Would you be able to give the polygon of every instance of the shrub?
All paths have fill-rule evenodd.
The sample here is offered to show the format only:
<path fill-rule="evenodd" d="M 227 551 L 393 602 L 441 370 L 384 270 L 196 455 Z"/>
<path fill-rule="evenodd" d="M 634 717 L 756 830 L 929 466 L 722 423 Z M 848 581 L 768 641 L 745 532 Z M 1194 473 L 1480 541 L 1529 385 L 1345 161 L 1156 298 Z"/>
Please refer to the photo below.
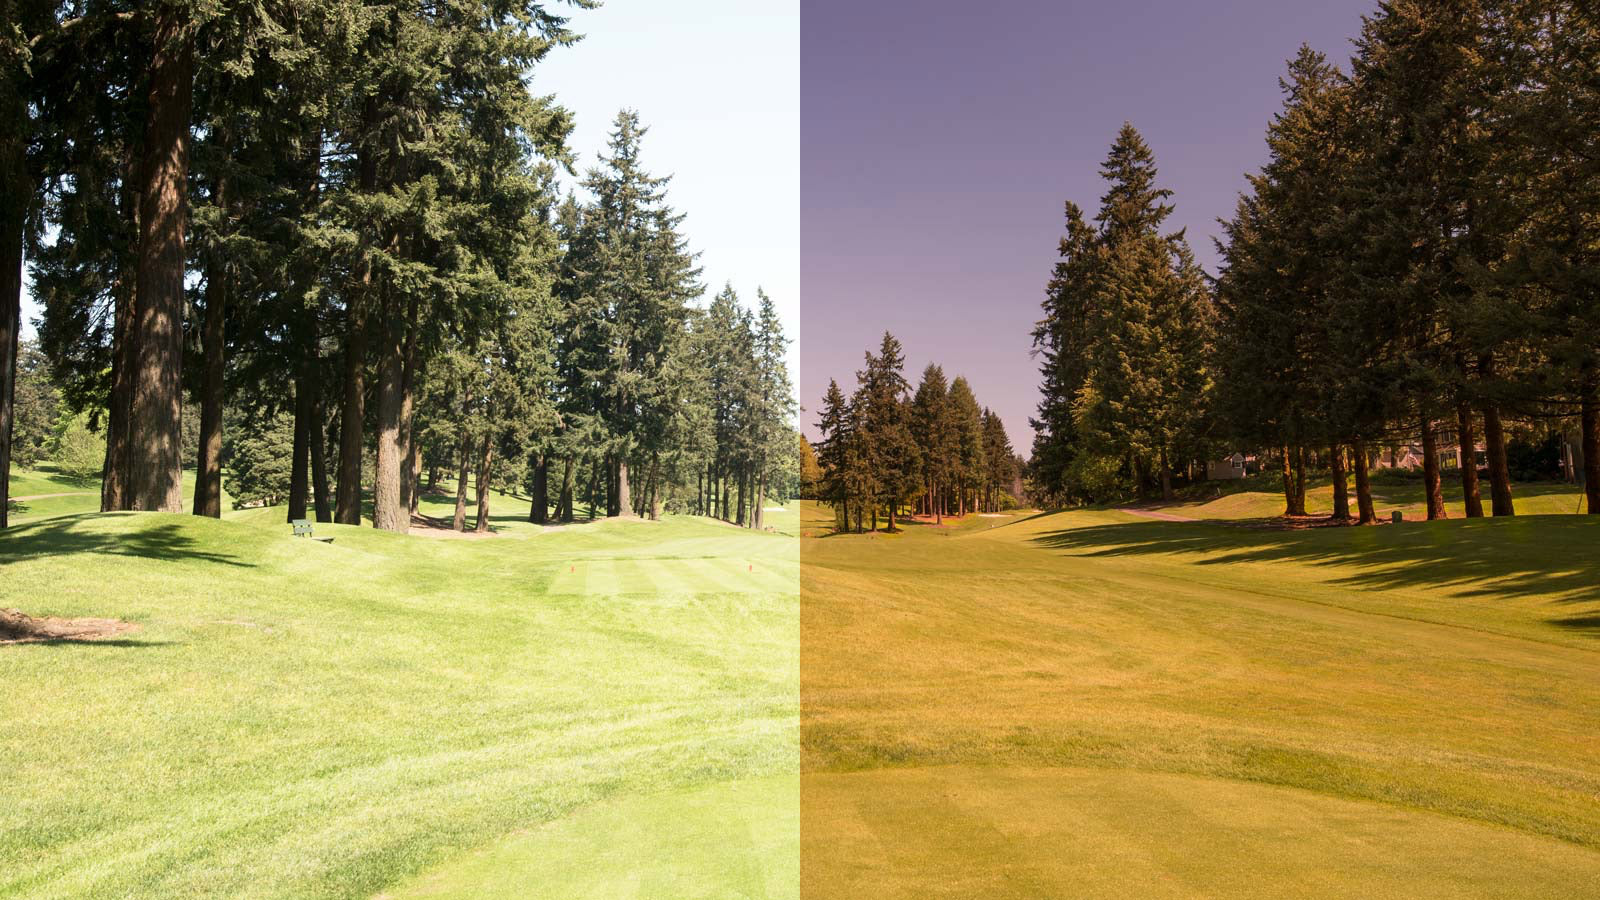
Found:
<path fill-rule="evenodd" d="M 50 453 L 60 473 L 69 477 L 85 480 L 99 477 L 102 473 L 106 451 L 105 438 L 90 429 L 87 415 L 63 411 L 57 419 L 50 445 Z"/>

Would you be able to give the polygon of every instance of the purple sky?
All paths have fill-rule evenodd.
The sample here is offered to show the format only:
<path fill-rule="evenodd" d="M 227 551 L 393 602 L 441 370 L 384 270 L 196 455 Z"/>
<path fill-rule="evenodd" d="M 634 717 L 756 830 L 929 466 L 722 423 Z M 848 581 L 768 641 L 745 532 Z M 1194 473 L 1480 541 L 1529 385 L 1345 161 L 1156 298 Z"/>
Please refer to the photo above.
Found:
<path fill-rule="evenodd" d="M 907 346 L 907 376 L 914 384 L 928 361 L 940 362 L 949 378 L 965 373 L 980 402 L 1000 412 L 1016 449 L 1026 456 L 1033 437 L 1026 422 L 1037 402 L 1037 372 L 1029 337 L 1063 229 L 1063 201 L 1072 199 L 1093 215 L 1104 188 L 1097 169 L 1123 120 L 1132 121 L 1153 149 L 1163 185 L 1175 191 L 1173 227 L 1185 227 L 1201 261 L 1214 274 L 1216 217 L 1230 215 L 1246 173 L 1263 163 L 1265 126 L 1281 102 L 1277 79 L 1303 41 L 1345 66 L 1362 14 L 1376 8 L 1375 0 L 1102 0 L 1098 2 L 903 0 L 802 0 L 802 422 L 813 439 L 819 401 L 831 376 L 849 391 L 865 350 L 889 329 Z"/>

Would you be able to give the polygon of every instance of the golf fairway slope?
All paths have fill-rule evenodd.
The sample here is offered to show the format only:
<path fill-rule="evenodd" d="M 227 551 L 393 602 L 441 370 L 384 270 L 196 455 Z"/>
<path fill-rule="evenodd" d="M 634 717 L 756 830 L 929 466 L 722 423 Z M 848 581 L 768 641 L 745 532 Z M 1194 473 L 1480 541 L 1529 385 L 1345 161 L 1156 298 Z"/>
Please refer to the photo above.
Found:
<path fill-rule="evenodd" d="M 825 510 L 807 509 L 802 547 L 802 886 L 804 897 L 1600 897 L 1600 523 L 1569 515 L 1280 532 L 1238 523 L 1154 521 L 1111 510 L 911 524 L 899 535 L 828 535 Z"/>
<path fill-rule="evenodd" d="M 0 537 L 0 604 L 36 616 L 113 618 L 137 626 L 110 639 L 0 645 L 0 769 L 0 898 L 421 896 L 443 889 L 474 897 L 530 896 L 517 871 L 539 879 L 543 896 L 572 896 L 658 861 L 664 822 L 695 821 L 701 835 L 724 836 L 698 859 L 639 880 L 634 896 L 733 896 L 793 898 L 798 861 L 794 776 L 798 766 L 797 540 L 698 519 L 580 525 L 549 531 L 508 522 L 502 537 L 444 540 L 317 524 L 332 544 L 292 538 L 279 510 L 251 510 L 219 521 L 163 514 L 65 515 L 22 524 Z M 605 825 L 618 809 L 635 811 L 631 830 Z"/>

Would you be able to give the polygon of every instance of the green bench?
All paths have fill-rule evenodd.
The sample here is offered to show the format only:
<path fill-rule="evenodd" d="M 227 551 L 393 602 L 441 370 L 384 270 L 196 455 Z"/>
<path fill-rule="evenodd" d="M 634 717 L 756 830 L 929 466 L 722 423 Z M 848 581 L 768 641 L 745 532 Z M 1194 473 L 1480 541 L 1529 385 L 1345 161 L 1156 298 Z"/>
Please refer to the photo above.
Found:
<path fill-rule="evenodd" d="M 332 543 L 334 539 L 333 537 L 318 537 L 313 534 L 313 524 L 310 520 L 302 519 L 290 520 L 294 537 L 306 537 L 318 541 Z"/>

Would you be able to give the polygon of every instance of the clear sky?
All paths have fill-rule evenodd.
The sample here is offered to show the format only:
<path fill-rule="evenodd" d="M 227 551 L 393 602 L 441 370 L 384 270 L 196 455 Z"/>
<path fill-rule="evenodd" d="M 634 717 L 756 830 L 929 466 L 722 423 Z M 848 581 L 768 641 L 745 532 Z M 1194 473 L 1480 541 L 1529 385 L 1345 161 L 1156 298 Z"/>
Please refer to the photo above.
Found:
<path fill-rule="evenodd" d="M 778 306 L 791 341 L 791 373 L 798 373 L 800 312 L 800 0 L 697 0 L 691 3 L 667 3 L 660 0 L 606 0 L 600 9 L 571 11 L 571 27 L 586 36 L 576 47 L 554 50 L 535 74 L 534 91 L 553 94 L 577 116 L 572 146 L 580 158 L 580 175 L 604 149 L 613 118 L 624 106 L 637 110 L 649 130 L 642 147 L 643 164 L 655 175 L 673 175 L 668 198 L 687 217 L 684 228 L 693 249 L 700 251 L 708 297 L 730 281 L 744 301 L 753 308 L 757 286 L 764 288 Z"/>
<path fill-rule="evenodd" d="M 1030 337 L 1063 228 L 1063 203 L 1070 198 L 1093 215 L 1104 188 L 1097 171 L 1120 124 L 1131 120 L 1153 149 L 1163 185 L 1176 191 L 1173 227 L 1184 227 L 1201 260 L 1214 274 L 1216 217 L 1231 215 L 1245 173 L 1265 161 L 1264 129 L 1280 102 L 1277 78 L 1303 41 L 1344 65 L 1371 0 L 1001 0 L 977 5 L 964 0 L 804 0 L 802 141 L 804 281 L 803 426 L 814 439 L 817 408 L 830 376 L 850 390 L 863 353 L 888 329 L 905 343 L 912 385 L 930 360 L 942 364 L 948 377 L 966 374 L 980 402 L 1001 413 L 1015 448 L 1026 456 L 1033 437 L 1026 422 L 1037 403 L 1037 369 Z"/>
<path fill-rule="evenodd" d="M 757 286 L 764 287 L 782 312 L 790 338 L 798 338 L 800 295 L 800 148 L 799 0 L 701 0 L 688 4 L 643 0 L 608 0 L 596 10 L 571 10 L 572 27 L 586 37 L 574 47 L 555 49 L 533 75 L 533 90 L 553 94 L 575 114 L 576 128 L 571 144 L 578 156 L 580 176 L 604 149 L 611 121 L 623 106 L 637 110 L 649 130 L 643 145 L 643 162 L 656 175 L 673 175 L 668 198 L 687 217 L 684 227 L 692 248 L 700 252 L 709 297 L 727 281 L 753 306 Z M 791 346 L 791 371 L 798 371 L 798 339 Z M 25 299 L 24 319 L 32 320 L 39 308 Z"/>

